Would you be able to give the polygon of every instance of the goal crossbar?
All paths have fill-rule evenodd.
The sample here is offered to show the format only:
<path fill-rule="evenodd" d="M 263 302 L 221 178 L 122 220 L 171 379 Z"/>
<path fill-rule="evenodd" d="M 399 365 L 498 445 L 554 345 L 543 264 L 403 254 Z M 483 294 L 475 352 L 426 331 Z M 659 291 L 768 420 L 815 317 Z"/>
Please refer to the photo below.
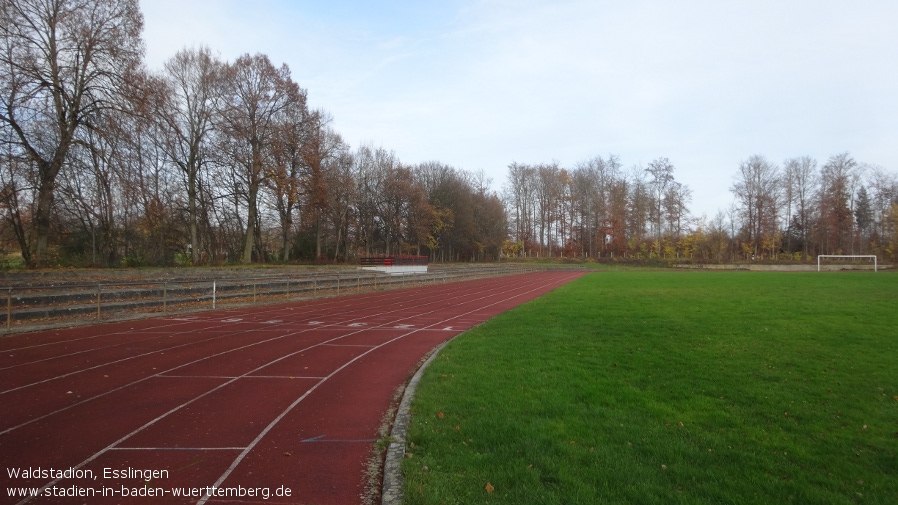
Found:
<path fill-rule="evenodd" d="M 817 255 L 817 271 L 820 272 L 821 270 L 821 259 L 824 258 L 872 258 L 874 265 L 874 272 L 878 271 L 878 261 L 876 255 Z"/>

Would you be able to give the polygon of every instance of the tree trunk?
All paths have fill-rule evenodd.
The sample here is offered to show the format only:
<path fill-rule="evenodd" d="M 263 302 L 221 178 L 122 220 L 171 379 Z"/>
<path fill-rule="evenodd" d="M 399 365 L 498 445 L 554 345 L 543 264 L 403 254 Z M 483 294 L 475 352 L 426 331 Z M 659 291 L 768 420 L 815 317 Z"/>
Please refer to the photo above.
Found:
<path fill-rule="evenodd" d="M 319 214 L 316 218 L 316 260 L 319 260 L 323 258 L 322 253 L 322 227 L 321 223 L 322 221 L 321 216 L 319 211 Z"/>
<path fill-rule="evenodd" d="M 51 166 L 42 171 L 41 182 L 38 189 L 38 195 L 35 216 L 35 228 L 36 236 L 35 251 L 32 257 L 32 268 L 38 268 L 46 264 L 48 251 L 48 241 L 50 230 L 51 218 L 55 189 L 55 178 L 59 169 Z"/>
<path fill-rule="evenodd" d="M 285 264 L 289 261 L 290 257 L 290 235 L 289 231 L 292 226 L 292 220 L 288 217 L 286 217 L 284 222 L 285 222 L 282 232 L 282 248 L 283 246 L 282 260 Z"/>
<path fill-rule="evenodd" d="M 252 182 L 249 189 L 248 208 L 248 217 L 246 230 L 242 263 L 247 264 L 252 263 L 252 254 L 255 238 L 255 226 L 256 220 L 258 184 Z"/>
<path fill-rule="evenodd" d="M 188 204 L 189 216 L 188 223 L 191 247 L 191 261 L 194 266 L 199 264 L 199 258 L 200 248 L 198 242 L 198 237 L 197 224 L 198 218 L 197 214 L 196 181 L 196 169 L 190 169 L 188 180 Z"/>

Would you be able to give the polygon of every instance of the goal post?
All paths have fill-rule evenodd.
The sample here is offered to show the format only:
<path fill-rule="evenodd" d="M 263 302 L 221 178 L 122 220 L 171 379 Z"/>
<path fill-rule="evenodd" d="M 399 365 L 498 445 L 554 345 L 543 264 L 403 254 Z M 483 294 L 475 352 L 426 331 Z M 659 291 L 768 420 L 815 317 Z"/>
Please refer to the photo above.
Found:
<path fill-rule="evenodd" d="M 824 258 L 853 258 L 857 259 L 868 258 L 872 258 L 874 266 L 874 272 L 878 271 L 878 260 L 876 255 L 817 255 L 817 271 L 820 272 L 821 270 L 821 260 Z"/>

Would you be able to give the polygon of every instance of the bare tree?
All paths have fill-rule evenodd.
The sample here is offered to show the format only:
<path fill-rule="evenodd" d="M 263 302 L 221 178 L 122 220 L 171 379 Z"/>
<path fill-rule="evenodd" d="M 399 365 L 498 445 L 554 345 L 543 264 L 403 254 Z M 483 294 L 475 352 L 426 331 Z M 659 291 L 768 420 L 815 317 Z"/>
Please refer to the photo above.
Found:
<path fill-rule="evenodd" d="M 192 263 L 199 264 L 201 248 L 198 231 L 198 195 L 201 172 L 209 160 L 208 145 L 214 126 L 213 119 L 214 112 L 222 98 L 222 74 L 223 64 L 213 56 L 211 50 L 205 47 L 186 49 L 180 51 L 164 64 L 163 82 L 165 86 L 165 93 L 161 93 L 163 100 L 157 110 L 159 117 L 165 125 L 167 134 L 158 139 L 163 147 L 168 158 L 182 173 L 187 196 L 187 221 Z"/>
<path fill-rule="evenodd" d="M 674 181 L 668 187 L 663 197 L 662 205 L 664 217 L 667 223 L 668 231 L 672 238 L 679 240 L 685 232 L 685 226 L 689 213 L 688 206 L 692 198 L 692 191 L 687 185 Z"/>
<path fill-rule="evenodd" d="M 818 201 L 820 206 L 820 213 L 819 242 L 824 253 L 842 253 L 850 251 L 852 240 L 853 226 L 854 222 L 851 209 L 851 201 L 853 197 L 852 186 L 855 180 L 858 163 L 847 153 L 842 153 L 830 157 L 821 169 Z"/>
<path fill-rule="evenodd" d="M 357 241 L 364 254 L 371 254 L 379 249 L 388 252 L 387 239 L 388 235 L 384 228 L 383 208 L 387 205 L 383 202 L 387 182 L 390 174 L 398 167 L 399 163 L 394 152 L 381 148 L 375 148 L 364 145 L 358 148 L 353 159 L 353 178 L 356 183 L 356 192 L 358 199 L 356 206 L 359 223 Z M 380 248 L 381 243 L 384 247 Z"/>
<path fill-rule="evenodd" d="M 667 158 L 658 158 L 650 163 L 645 170 L 652 178 L 650 182 L 652 190 L 653 202 L 652 210 L 653 224 L 655 228 L 656 239 L 659 247 L 662 239 L 662 224 L 664 220 L 662 211 L 664 196 L 667 192 L 669 187 L 674 181 L 674 177 L 673 173 L 675 168 Z"/>
<path fill-rule="evenodd" d="M 116 164 L 122 155 L 123 146 L 121 137 L 112 135 L 100 136 L 90 131 L 83 142 L 70 152 L 70 157 L 73 167 L 70 176 L 63 178 L 59 187 L 62 204 L 63 213 L 79 224 L 90 237 L 91 252 L 89 260 L 92 265 L 116 266 L 118 258 L 119 230 L 117 220 L 122 204 L 120 200 L 116 178 Z"/>
<path fill-rule="evenodd" d="M 614 226 L 611 215 L 611 202 L 614 185 L 621 179 L 619 162 L 616 157 L 610 155 L 607 161 L 601 157 L 597 156 L 576 166 L 572 174 L 572 190 L 578 206 L 578 214 L 580 233 L 580 240 L 589 256 L 597 256 L 610 244 L 610 240 L 606 241 L 605 237 L 614 234 Z M 618 222 L 619 227 L 623 233 L 623 222 Z"/>
<path fill-rule="evenodd" d="M 558 210 L 562 195 L 561 169 L 556 162 L 551 164 L 541 164 L 536 167 L 537 176 L 535 190 L 537 209 L 539 220 L 539 248 L 546 247 L 548 256 L 553 255 L 553 247 L 557 242 L 556 237 L 559 214 Z"/>
<path fill-rule="evenodd" d="M 874 225 L 876 229 L 875 234 L 879 239 L 885 242 L 889 234 L 889 216 L 893 201 L 898 203 L 898 174 L 890 173 L 881 167 L 872 167 L 869 186 L 872 192 L 871 198 L 873 207 Z"/>
<path fill-rule="evenodd" d="M 305 90 L 298 89 L 301 95 L 294 98 L 279 117 L 276 126 L 277 132 L 273 139 L 270 160 L 266 169 L 266 176 L 264 183 L 272 193 L 281 228 L 282 261 L 289 261 L 295 213 L 305 193 L 309 178 L 308 167 L 304 158 L 304 148 L 310 140 L 313 120 L 307 108 Z"/>
<path fill-rule="evenodd" d="M 532 243 L 537 234 L 535 225 L 536 217 L 535 195 L 537 183 L 537 169 L 532 166 L 515 162 L 508 166 L 509 172 L 505 195 L 506 204 L 511 207 L 511 218 L 514 229 L 514 239 L 522 243 L 524 252 L 529 252 L 533 245 Z"/>
<path fill-rule="evenodd" d="M 433 208 L 432 212 L 431 227 L 427 240 L 430 251 L 434 258 L 457 258 L 462 254 L 466 254 L 471 239 L 475 234 L 475 213 L 474 204 L 471 199 L 473 183 L 482 188 L 483 179 L 474 180 L 465 173 L 447 165 L 432 161 L 420 164 L 415 169 L 415 179 L 424 190 L 427 200 Z"/>
<path fill-rule="evenodd" d="M 246 54 L 226 67 L 227 99 L 222 108 L 221 120 L 222 130 L 235 144 L 233 163 L 238 172 L 247 211 L 242 257 L 242 263 L 251 263 L 256 239 L 259 210 L 258 205 L 259 191 L 264 175 L 264 163 L 267 149 L 271 146 L 278 116 L 301 95 L 296 84 L 291 80 L 289 68 L 285 65 L 279 68 L 273 66 L 267 56 L 260 54 L 253 56 Z"/>
<path fill-rule="evenodd" d="M 336 232 L 334 259 L 335 263 L 340 256 L 342 246 L 344 261 L 349 261 L 351 252 L 350 241 L 350 232 L 355 215 L 355 203 L 358 197 L 356 193 L 356 184 L 352 174 L 353 157 L 349 151 L 349 146 L 345 145 L 337 153 L 331 163 L 331 169 L 327 171 L 327 187 L 329 188 L 327 209 Z"/>
<path fill-rule="evenodd" d="M 736 197 L 743 223 L 743 228 L 745 235 L 745 242 L 753 255 L 759 254 L 765 238 L 769 238 L 777 232 L 777 214 L 779 199 L 779 182 L 778 167 L 759 155 L 753 155 L 740 164 L 739 170 L 734 184 L 730 189 Z"/>
<path fill-rule="evenodd" d="M 629 180 L 628 203 L 629 211 L 627 215 L 627 233 L 630 238 L 628 245 L 632 242 L 640 242 L 644 240 L 648 226 L 651 221 L 653 202 L 652 193 L 650 187 L 650 182 L 646 180 L 647 171 L 639 166 L 633 166 L 630 171 L 628 179 Z"/>
<path fill-rule="evenodd" d="M 22 252 L 23 258 L 26 264 L 31 264 L 30 252 L 31 248 L 31 219 L 33 212 L 34 195 L 36 191 L 36 184 L 33 180 L 34 171 L 27 168 L 31 161 L 16 154 L 10 142 L 4 142 L 5 151 L 0 159 L 0 203 L 3 213 L 3 219 L 11 228 L 16 243 Z"/>
<path fill-rule="evenodd" d="M 130 75 L 138 69 L 144 52 L 140 36 L 143 21 L 137 0 L 0 0 L 0 121 L 14 132 L 15 148 L 31 161 L 37 174 L 37 188 L 34 223 L 36 236 L 34 254 L 30 257 L 32 266 L 40 266 L 46 258 L 57 178 L 66 166 L 68 154 L 80 130 L 89 126 L 92 117 L 121 103 L 120 96 L 128 84 Z"/>
<path fill-rule="evenodd" d="M 332 119 L 330 115 L 318 109 L 309 115 L 307 140 L 301 150 L 301 154 L 308 172 L 305 187 L 305 214 L 314 227 L 315 239 L 315 259 L 321 259 L 325 258 L 324 249 L 325 220 L 330 202 L 329 171 L 338 169 L 335 164 L 348 148 L 340 136 L 330 126 Z"/>
<path fill-rule="evenodd" d="M 854 210 L 855 221 L 857 225 L 858 235 L 858 244 L 861 249 L 859 252 L 863 254 L 869 252 L 870 240 L 870 234 L 873 227 L 874 218 L 872 201 L 865 187 L 861 186 L 857 192 L 856 202 Z"/>
<path fill-rule="evenodd" d="M 807 256 L 809 251 L 809 235 L 813 214 L 813 199 L 816 192 L 817 178 L 817 161 L 808 156 L 787 159 L 785 162 L 782 176 L 786 208 L 785 218 L 788 224 L 787 237 L 789 237 L 788 250 L 792 248 L 791 239 L 800 240 L 803 256 Z"/>
<path fill-rule="evenodd" d="M 627 224 L 630 211 L 627 200 L 630 196 L 631 184 L 627 179 L 621 176 L 617 176 L 612 179 L 609 190 L 608 205 L 608 216 L 601 237 L 603 248 L 609 249 L 611 254 L 625 255 L 628 249 Z"/>

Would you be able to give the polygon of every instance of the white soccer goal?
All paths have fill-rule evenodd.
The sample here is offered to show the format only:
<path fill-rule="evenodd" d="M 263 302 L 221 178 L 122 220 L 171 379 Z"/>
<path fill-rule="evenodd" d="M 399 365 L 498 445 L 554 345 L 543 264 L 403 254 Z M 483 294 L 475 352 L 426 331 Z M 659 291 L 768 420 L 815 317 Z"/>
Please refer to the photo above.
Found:
<path fill-rule="evenodd" d="M 821 270 L 821 259 L 824 258 L 873 258 L 874 269 L 875 273 L 878 269 L 878 260 L 876 255 L 817 255 L 817 269 L 819 273 Z"/>

